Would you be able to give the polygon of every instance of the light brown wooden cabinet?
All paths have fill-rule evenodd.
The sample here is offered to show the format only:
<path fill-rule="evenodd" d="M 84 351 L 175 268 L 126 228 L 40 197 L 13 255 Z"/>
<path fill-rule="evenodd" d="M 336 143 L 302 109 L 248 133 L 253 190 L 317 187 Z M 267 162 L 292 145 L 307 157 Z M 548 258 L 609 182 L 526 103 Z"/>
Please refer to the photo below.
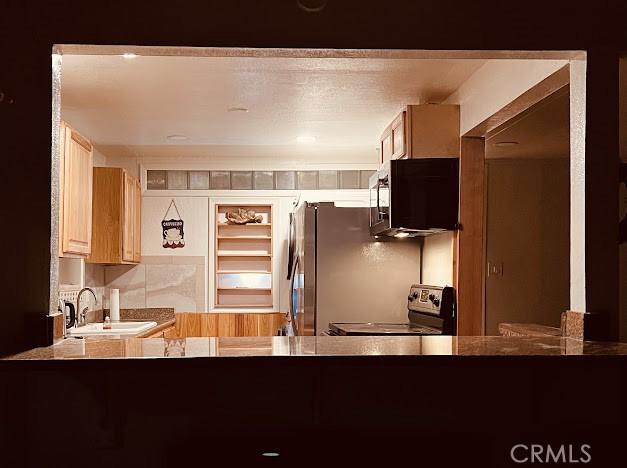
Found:
<path fill-rule="evenodd" d="M 91 255 L 86 259 L 90 263 L 113 264 L 128 264 L 139 263 L 141 259 L 141 191 L 140 184 L 137 178 L 129 174 L 122 168 L 97 167 L 93 169 L 93 209 L 92 250 Z"/>
<path fill-rule="evenodd" d="M 380 150 L 381 154 L 381 163 L 383 163 L 391 159 L 392 159 L 393 149 L 393 139 L 392 135 L 391 126 L 388 126 L 381 137 L 380 148 L 382 149 Z"/>
<path fill-rule="evenodd" d="M 210 313 L 176 312 L 176 335 L 180 337 L 235 337 L 276 336 L 280 327 L 285 323 L 286 318 L 284 313 L 277 312 L 265 313 Z"/>
<path fill-rule="evenodd" d="M 460 149 L 459 120 L 459 105 L 450 105 L 426 104 L 422 105 L 409 105 L 404 108 L 385 129 L 380 139 L 380 164 L 392 159 L 439 157 L 458 157 Z"/>
<path fill-rule="evenodd" d="M 89 140 L 84 137 L 64 122 L 61 122 L 60 132 L 59 185 L 59 257 L 86 257 L 91 253 L 92 223 L 93 147 Z"/>

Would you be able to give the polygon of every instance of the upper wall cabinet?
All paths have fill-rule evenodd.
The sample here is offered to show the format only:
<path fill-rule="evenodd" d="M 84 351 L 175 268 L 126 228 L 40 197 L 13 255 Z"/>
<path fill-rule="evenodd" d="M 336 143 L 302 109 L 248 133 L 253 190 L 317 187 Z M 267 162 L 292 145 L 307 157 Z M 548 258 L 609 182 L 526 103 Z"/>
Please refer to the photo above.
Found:
<path fill-rule="evenodd" d="M 87 260 L 90 263 L 113 264 L 128 264 L 139 263 L 141 259 L 141 192 L 139 180 L 121 168 L 95 167 L 93 171 L 93 214 L 92 251 Z"/>
<path fill-rule="evenodd" d="M 61 122 L 60 133 L 60 154 L 59 161 L 60 165 L 59 178 L 59 257 L 87 257 L 91 251 L 92 225 L 92 189 L 93 147 L 89 140 L 85 138 L 64 122 Z"/>
<path fill-rule="evenodd" d="M 391 159 L 437 157 L 459 157 L 460 136 L 459 131 L 459 105 L 449 105 L 423 104 L 425 105 L 407 105 L 396 117 L 384 131 L 380 140 L 380 151 L 381 163 Z"/>

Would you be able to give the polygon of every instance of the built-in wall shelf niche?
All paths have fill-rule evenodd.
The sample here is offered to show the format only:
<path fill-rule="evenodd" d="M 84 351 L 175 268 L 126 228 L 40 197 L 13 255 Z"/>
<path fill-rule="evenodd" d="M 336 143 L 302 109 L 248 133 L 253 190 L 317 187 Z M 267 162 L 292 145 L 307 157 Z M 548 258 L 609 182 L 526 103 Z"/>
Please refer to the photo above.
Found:
<path fill-rule="evenodd" d="M 273 306 L 272 266 L 273 262 L 272 221 L 272 205 L 266 204 L 243 205 L 239 204 L 215 204 L 215 308 L 267 308 Z M 235 224 L 228 221 L 226 214 L 230 212 L 237 212 L 239 208 L 255 212 L 256 216 L 261 216 L 260 222 L 253 222 L 245 224 Z"/>

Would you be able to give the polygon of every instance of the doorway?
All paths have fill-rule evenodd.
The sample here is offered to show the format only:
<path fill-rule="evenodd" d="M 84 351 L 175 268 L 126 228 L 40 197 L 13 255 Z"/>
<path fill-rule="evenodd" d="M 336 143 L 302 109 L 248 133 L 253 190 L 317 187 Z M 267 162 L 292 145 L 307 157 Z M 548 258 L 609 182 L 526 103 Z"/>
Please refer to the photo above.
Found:
<path fill-rule="evenodd" d="M 500 323 L 516 323 L 535 324 L 558 328 L 560 324 L 561 314 L 569 308 L 570 267 L 569 260 L 570 237 L 569 138 L 569 87 L 564 87 L 541 101 L 486 136 L 486 224 L 485 331 L 487 335 L 498 335 Z"/>

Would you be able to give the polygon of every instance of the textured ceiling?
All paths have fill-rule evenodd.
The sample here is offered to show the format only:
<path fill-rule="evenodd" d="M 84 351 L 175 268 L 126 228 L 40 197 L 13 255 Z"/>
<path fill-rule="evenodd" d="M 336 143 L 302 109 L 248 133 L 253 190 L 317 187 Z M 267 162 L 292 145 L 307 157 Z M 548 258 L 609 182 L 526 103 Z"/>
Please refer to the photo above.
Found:
<path fill-rule="evenodd" d="M 486 158 L 495 159 L 538 158 L 544 159 L 561 158 L 569 158 L 570 138 L 569 95 L 566 87 L 553 95 L 537 104 L 520 116 L 505 124 L 503 128 L 495 130 L 486 140 Z M 514 146 L 499 147 L 494 145 L 499 142 L 519 142 Z"/>
<path fill-rule="evenodd" d="M 469 59 L 309 58 L 205 57 L 161 57 L 141 56 L 129 60 L 115 55 L 64 55 L 62 67 L 62 113 L 64 118 L 100 145 L 156 146 L 165 145 L 228 146 L 232 145 L 275 146 L 298 149 L 296 138 L 301 135 L 315 136 L 319 155 L 326 158 L 325 148 L 352 147 L 367 159 L 373 159 L 380 134 L 402 106 L 411 103 L 440 102 L 455 90 L 486 61 Z M 190 138 L 185 142 L 168 143 L 166 135 L 183 134 Z M 246 107 L 250 112 L 226 112 L 230 107 Z"/>

